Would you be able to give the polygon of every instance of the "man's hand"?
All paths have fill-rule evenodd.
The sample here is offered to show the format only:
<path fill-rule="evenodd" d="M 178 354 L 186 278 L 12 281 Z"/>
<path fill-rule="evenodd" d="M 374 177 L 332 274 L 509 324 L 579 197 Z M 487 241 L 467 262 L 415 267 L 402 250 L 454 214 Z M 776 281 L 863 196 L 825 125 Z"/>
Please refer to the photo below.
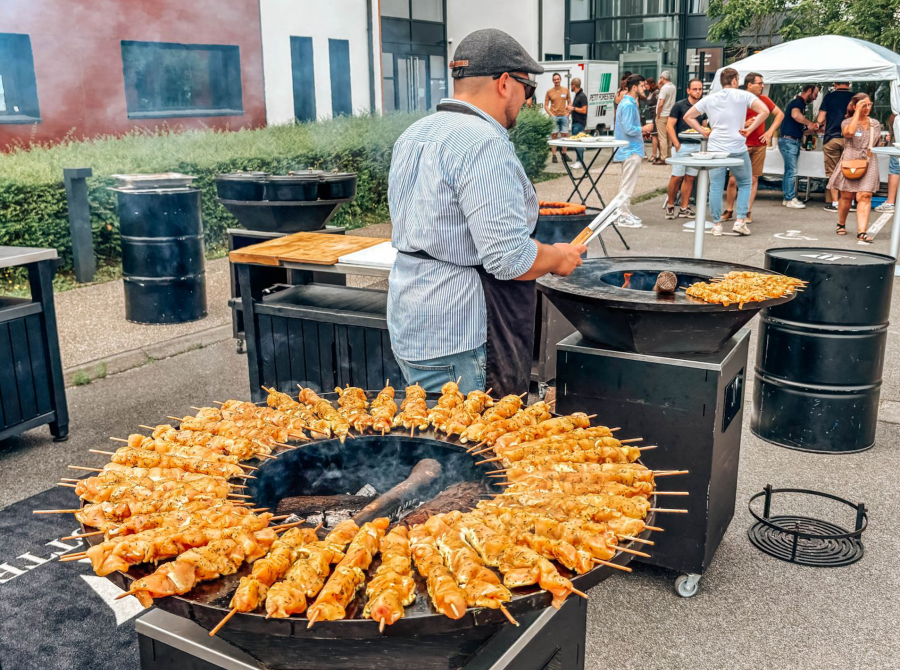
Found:
<path fill-rule="evenodd" d="M 768 145 L 771 143 L 772 137 L 772 133 L 768 131 L 761 135 L 760 140 L 761 141 L 763 145 Z"/>
<path fill-rule="evenodd" d="M 673 146 L 676 152 L 680 151 L 681 145 L 681 143 L 680 142 L 676 140 L 677 141 L 673 142 Z"/>
<path fill-rule="evenodd" d="M 642 132 L 646 134 L 651 133 L 653 132 L 654 124 L 651 122 L 646 123 L 642 128 Z"/>
<path fill-rule="evenodd" d="M 701 127 L 700 132 L 705 138 L 709 138 L 709 137 L 711 133 L 711 129 L 705 127 Z"/>
<path fill-rule="evenodd" d="M 564 243 L 557 243 L 553 245 L 557 258 L 554 268 L 550 271 L 554 275 L 567 276 L 571 274 L 577 266 L 582 265 L 582 254 L 586 253 L 587 248 L 584 244 L 575 245 Z"/>
<path fill-rule="evenodd" d="M 739 132 L 740 135 L 744 137 L 748 137 L 751 131 L 746 127 L 742 128 Z"/>

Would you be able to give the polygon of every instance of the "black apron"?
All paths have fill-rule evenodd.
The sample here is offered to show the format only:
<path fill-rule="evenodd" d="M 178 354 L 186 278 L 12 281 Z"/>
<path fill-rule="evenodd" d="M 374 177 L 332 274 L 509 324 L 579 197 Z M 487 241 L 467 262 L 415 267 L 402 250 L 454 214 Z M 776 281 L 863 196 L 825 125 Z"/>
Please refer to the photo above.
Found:
<path fill-rule="evenodd" d="M 492 395 L 499 396 L 527 392 L 529 388 L 533 353 L 536 301 L 535 280 L 499 280 L 479 265 L 474 267 L 480 279 L 484 295 L 487 320 L 486 361 L 486 387 L 492 389 Z M 461 113 L 483 118 L 468 106 L 456 103 L 442 103 L 437 106 L 437 111 Z M 423 251 L 409 252 L 399 251 L 405 255 L 442 262 Z"/>

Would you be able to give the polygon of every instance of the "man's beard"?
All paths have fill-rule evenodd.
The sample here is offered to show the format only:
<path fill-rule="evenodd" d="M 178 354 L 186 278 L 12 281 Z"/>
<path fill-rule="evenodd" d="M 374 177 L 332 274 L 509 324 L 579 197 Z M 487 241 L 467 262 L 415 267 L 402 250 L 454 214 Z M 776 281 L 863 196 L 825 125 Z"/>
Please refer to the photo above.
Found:
<path fill-rule="evenodd" d="M 511 106 L 506 108 L 505 113 L 505 122 L 504 126 L 507 130 L 511 130 L 515 127 L 520 107 Z"/>

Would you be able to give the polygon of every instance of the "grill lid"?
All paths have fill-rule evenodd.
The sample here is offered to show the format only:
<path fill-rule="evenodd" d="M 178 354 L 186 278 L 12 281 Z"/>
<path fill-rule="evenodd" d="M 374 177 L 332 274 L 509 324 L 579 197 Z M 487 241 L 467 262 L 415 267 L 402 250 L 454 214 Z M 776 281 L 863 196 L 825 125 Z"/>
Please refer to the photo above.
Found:
<path fill-rule="evenodd" d="M 116 180 L 114 187 L 119 190 L 142 190 L 170 188 L 183 188 L 191 186 L 196 177 L 179 173 L 168 172 L 166 173 L 134 174 L 115 174 L 111 177 Z"/>

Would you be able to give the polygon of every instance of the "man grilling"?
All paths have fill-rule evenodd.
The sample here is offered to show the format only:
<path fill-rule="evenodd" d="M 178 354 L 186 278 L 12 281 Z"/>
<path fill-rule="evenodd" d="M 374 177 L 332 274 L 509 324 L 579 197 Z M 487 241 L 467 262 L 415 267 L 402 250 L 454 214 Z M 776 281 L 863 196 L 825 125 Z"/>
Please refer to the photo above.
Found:
<path fill-rule="evenodd" d="M 390 275 L 387 318 L 393 351 L 408 383 L 420 383 L 426 390 L 437 392 L 444 383 L 461 377 L 461 391 L 492 388 L 495 395 L 526 392 L 529 386 L 536 298 L 534 279 L 549 273 L 568 275 L 580 264 L 584 245 L 544 245 L 530 238 L 538 218 L 538 200 L 508 137 L 521 107 L 536 85 L 529 75 L 544 72 L 517 41 L 498 29 L 476 31 L 460 41 L 451 65 L 455 98 L 442 100 L 435 113 L 411 125 L 393 146 L 388 197 L 393 226 L 392 243 L 399 253 Z"/>

